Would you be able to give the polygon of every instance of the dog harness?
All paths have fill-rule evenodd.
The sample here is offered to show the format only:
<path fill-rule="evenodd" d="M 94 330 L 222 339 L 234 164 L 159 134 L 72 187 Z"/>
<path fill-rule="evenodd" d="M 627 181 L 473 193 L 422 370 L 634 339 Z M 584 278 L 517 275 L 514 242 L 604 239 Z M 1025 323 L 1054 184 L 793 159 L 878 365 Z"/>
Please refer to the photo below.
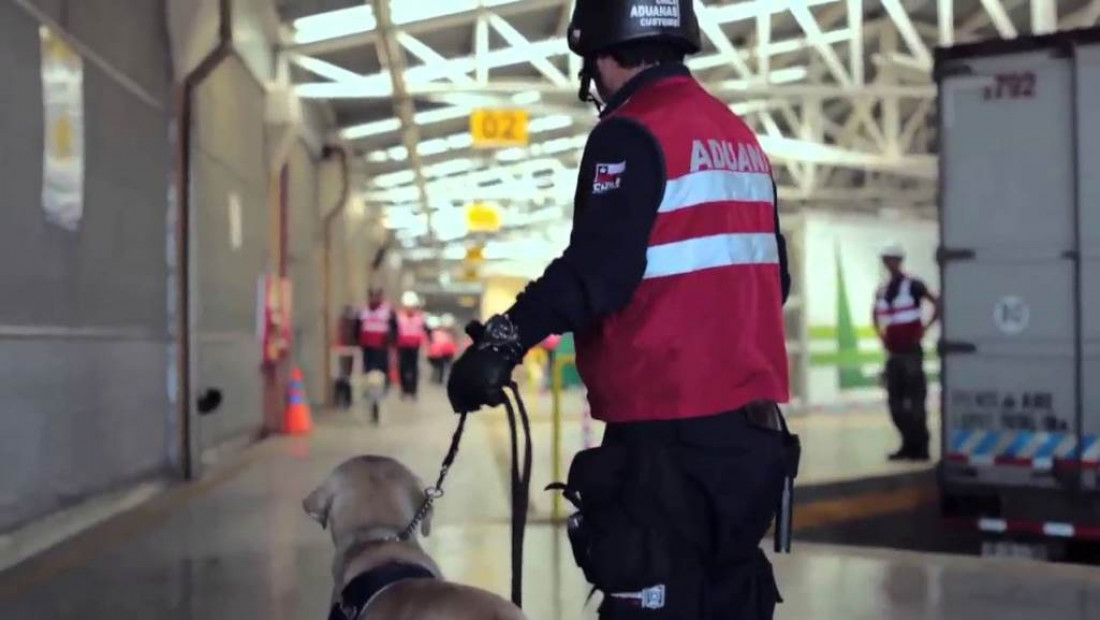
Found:
<path fill-rule="evenodd" d="M 343 588 L 338 601 L 334 603 L 329 615 L 329 620 L 357 620 L 364 612 L 378 595 L 391 586 L 402 581 L 412 579 L 436 579 L 435 575 L 425 567 L 419 565 L 393 562 L 378 567 L 357 576 Z"/>

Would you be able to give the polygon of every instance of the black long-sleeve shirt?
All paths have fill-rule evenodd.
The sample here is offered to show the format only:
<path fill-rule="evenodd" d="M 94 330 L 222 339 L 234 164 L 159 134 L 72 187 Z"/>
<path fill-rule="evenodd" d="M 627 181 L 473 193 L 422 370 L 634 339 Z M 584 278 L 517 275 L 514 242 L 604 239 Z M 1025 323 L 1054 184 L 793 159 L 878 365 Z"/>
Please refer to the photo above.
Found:
<path fill-rule="evenodd" d="M 662 149 L 651 132 L 635 120 L 613 117 L 601 121 L 589 136 L 579 170 L 574 206 L 574 222 L 569 244 L 561 256 L 550 263 L 542 276 L 528 285 L 507 314 L 517 326 L 523 346 L 529 349 L 550 335 L 578 331 L 626 306 L 642 281 L 646 268 L 649 239 L 665 189 L 666 171 Z M 647 84 L 676 75 L 688 75 L 688 70 L 682 64 L 666 64 L 647 69 L 633 78 L 610 99 L 601 116 L 606 116 Z M 615 190 L 593 193 L 597 164 L 626 162 Z M 775 223 L 779 252 L 779 266 L 784 302 L 790 289 L 785 240 L 779 232 L 778 205 L 776 201 Z"/>

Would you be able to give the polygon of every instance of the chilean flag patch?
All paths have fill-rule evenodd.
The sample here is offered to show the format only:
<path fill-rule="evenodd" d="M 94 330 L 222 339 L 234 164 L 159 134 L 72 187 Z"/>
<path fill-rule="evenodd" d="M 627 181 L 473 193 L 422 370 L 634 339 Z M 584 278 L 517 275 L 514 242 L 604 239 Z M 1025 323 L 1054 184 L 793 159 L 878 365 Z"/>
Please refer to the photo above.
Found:
<path fill-rule="evenodd" d="M 595 177 L 593 185 L 593 194 L 597 195 L 605 193 L 619 188 L 621 184 L 621 177 L 626 167 L 625 161 L 616 163 L 597 163 L 595 170 Z"/>

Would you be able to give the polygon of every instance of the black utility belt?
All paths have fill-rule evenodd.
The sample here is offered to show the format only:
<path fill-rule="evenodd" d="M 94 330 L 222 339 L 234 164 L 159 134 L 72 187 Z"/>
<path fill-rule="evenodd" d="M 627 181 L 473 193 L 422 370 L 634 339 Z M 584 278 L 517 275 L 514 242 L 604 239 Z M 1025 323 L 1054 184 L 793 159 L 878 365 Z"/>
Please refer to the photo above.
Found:
<path fill-rule="evenodd" d="M 668 446 L 657 443 L 613 442 L 606 445 L 582 451 L 574 458 L 566 484 L 554 484 L 547 488 L 559 490 L 577 509 L 567 522 L 568 532 L 576 560 L 589 582 L 603 592 L 637 592 L 664 582 L 675 571 L 684 569 L 677 563 L 694 547 L 694 557 L 707 558 L 711 551 L 704 533 L 708 531 L 707 508 L 690 490 L 694 487 L 683 475 L 670 455 Z M 790 432 L 782 415 L 773 402 L 751 407 L 724 415 L 742 415 L 752 425 L 782 433 L 786 471 L 780 501 L 776 511 L 775 548 L 777 552 L 790 552 L 793 509 L 793 481 L 797 476 L 801 453 L 800 439 Z M 620 427 L 615 432 L 628 433 L 632 429 Z"/>

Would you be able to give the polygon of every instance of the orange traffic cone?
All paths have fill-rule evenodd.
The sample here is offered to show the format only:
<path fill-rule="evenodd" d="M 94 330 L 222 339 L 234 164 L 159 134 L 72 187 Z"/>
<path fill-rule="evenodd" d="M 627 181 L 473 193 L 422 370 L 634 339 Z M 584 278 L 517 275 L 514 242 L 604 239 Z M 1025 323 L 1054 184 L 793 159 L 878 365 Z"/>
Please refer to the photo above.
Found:
<path fill-rule="evenodd" d="M 311 432 L 313 426 L 311 413 L 304 385 L 304 377 L 300 368 L 296 367 L 292 371 L 288 388 L 287 405 L 284 421 L 285 432 L 289 434 L 307 434 Z"/>

